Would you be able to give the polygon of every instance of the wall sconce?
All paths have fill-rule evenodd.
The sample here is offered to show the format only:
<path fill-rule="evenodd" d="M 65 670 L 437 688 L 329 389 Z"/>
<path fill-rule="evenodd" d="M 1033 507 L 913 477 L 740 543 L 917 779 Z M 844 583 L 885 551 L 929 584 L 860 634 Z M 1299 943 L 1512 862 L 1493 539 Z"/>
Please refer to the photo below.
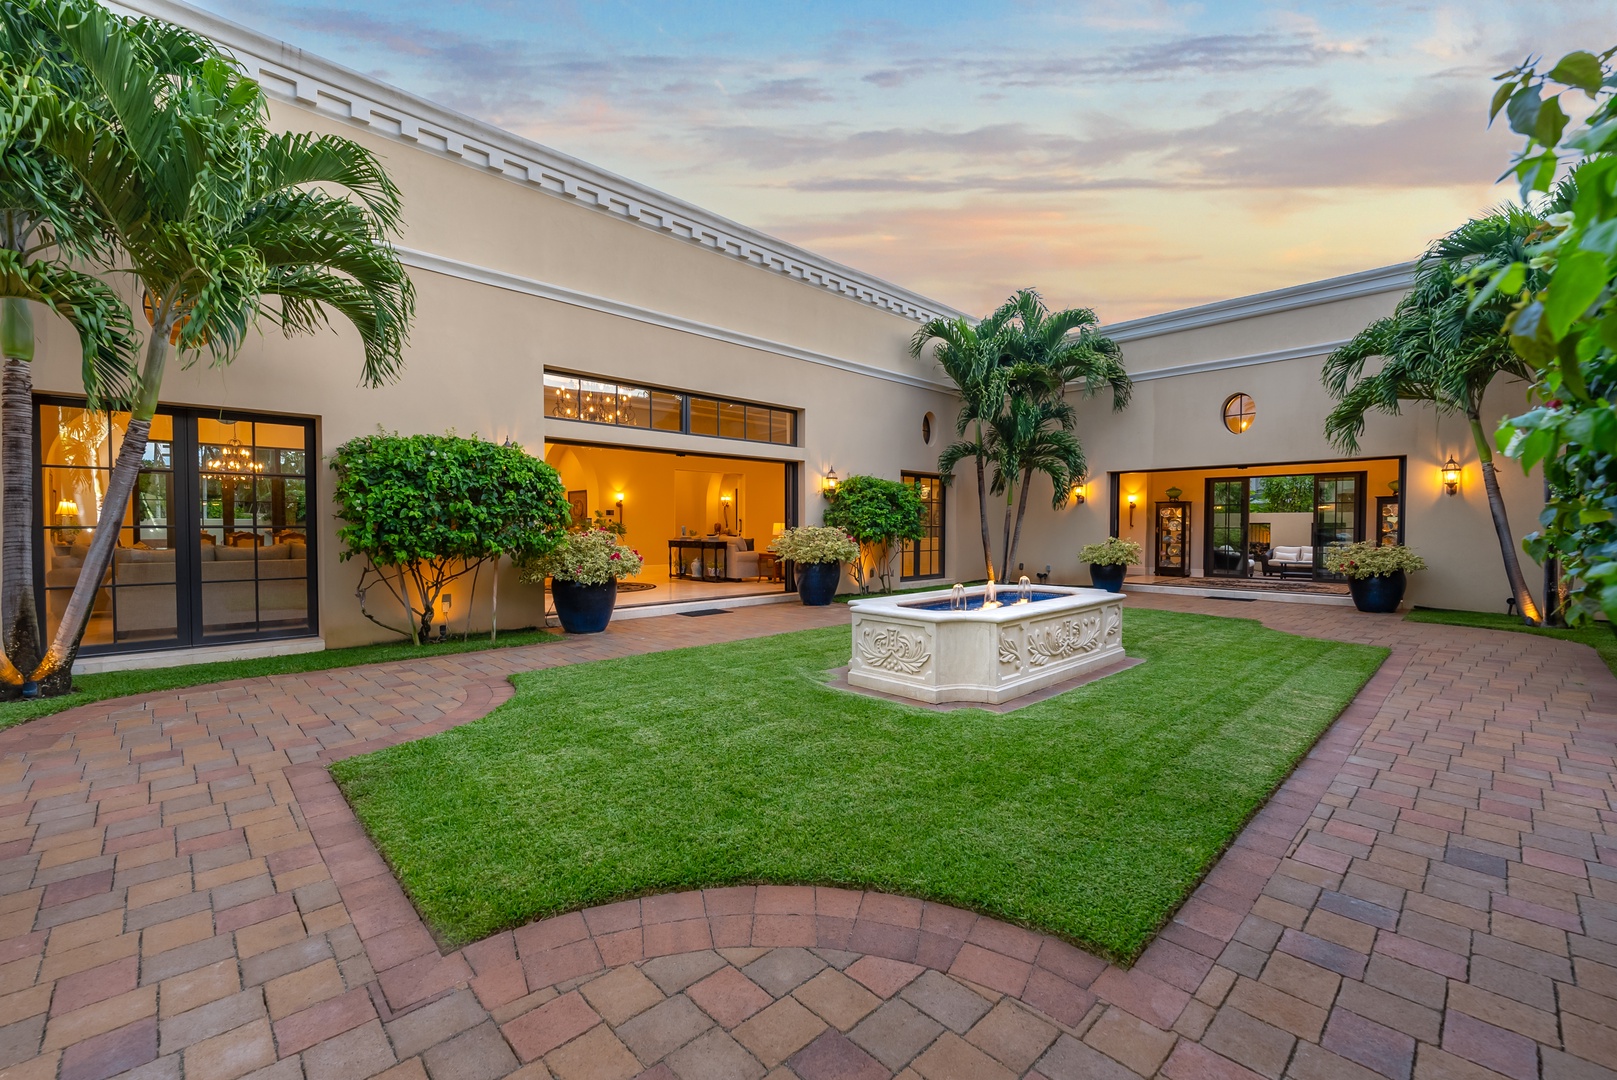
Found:
<path fill-rule="evenodd" d="M 624 522 L 624 494 L 621 492 L 615 492 L 615 505 L 617 522 L 620 527 Z"/>
<path fill-rule="evenodd" d="M 1132 529 L 1135 523 L 1134 516 L 1138 498 L 1137 494 L 1131 493 L 1127 497 L 1127 503 L 1129 515 L 1129 525 Z"/>
<path fill-rule="evenodd" d="M 1071 495 L 1072 500 L 1075 505 L 1085 505 L 1087 498 L 1085 491 L 1085 486 L 1081 484 L 1076 484 L 1072 486 Z"/>
<path fill-rule="evenodd" d="M 1461 466 L 1451 454 L 1442 467 L 1442 481 L 1449 496 L 1456 495 L 1462 472 Z"/>
<path fill-rule="evenodd" d="M 822 496 L 829 499 L 834 497 L 838 489 L 839 479 L 834 469 L 830 469 L 822 479 L 821 488 Z"/>

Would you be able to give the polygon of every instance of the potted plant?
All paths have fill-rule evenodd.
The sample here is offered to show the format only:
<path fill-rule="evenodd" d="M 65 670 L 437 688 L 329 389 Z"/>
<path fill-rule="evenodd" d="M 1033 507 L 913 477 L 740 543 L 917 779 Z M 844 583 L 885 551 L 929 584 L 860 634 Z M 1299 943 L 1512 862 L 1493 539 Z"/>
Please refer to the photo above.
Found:
<path fill-rule="evenodd" d="M 541 584 L 549 576 L 557 615 L 565 632 L 575 634 L 599 633 L 608 625 L 614 608 L 618 579 L 635 576 L 641 569 L 644 561 L 638 552 L 620 543 L 617 535 L 613 530 L 592 528 L 569 533 L 555 550 L 524 565 L 522 580 L 530 584 Z"/>
<path fill-rule="evenodd" d="M 1141 562 L 1142 552 L 1138 542 L 1113 536 L 1101 543 L 1088 545 L 1082 548 L 1078 554 L 1079 560 L 1088 564 L 1093 587 L 1109 592 L 1120 592 L 1129 565 L 1135 565 Z"/>
<path fill-rule="evenodd" d="M 1371 613 L 1391 613 L 1396 611 L 1404 595 L 1407 583 L 1406 573 L 1423 570 L 1427 566 L 1422 558 L 1403 545 L 1377 545 L 1368 541 L 1329 547 L 1324 554 L 1324 565 L 1328 571 L 1346 576 L 1357 610 Z"/>
<path fill-rule="evenodd" d="M 858 558 L 860 551 L 858 542 L 841 529 L 827 526 L 815 527 L 788 528 L 770 544 L 769 550 L 795 564 L 800 598 L 806 606 L 824 606 L 831 603 L 841 579 L 841 563 Z"/>

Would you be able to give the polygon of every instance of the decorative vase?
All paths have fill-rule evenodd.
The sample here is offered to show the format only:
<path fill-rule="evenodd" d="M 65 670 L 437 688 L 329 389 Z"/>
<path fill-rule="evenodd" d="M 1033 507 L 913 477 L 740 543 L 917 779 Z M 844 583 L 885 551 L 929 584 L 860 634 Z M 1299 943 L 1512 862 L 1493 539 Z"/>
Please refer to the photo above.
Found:
<path fill-rule="evenodd" d="M 1391 573 L 1364 578 L 1350 578 L 1348 583 L 1355 605 L 1359 611 L 1370 613 L 1392 613 L 1396 611 L 1405 593 L 1407 579 L 1404 571 L 1398 570 Z"/>
<path fill-rule="evenodd" d="M 552 578 L 551 587 L 557 615 L 564 631 L 570 634 L 602 633 L 609 623 L 614 608 L 617 591 L 617 581 L 613 580 L 603 584 L 587 584 Z"/>
<path fill-rule="evenodd" d="M 1114 593 L 1121 592 L 1123 582 L 1126 575 L 1127 568 L 1125 564 L 1092 564 L 1088 565 L 1093 587 L 1105 591 Z"/>
<path fill-rule="evenodd" d="M 796 568 L 798 591 L 803 604 L 809 606 L 825 606 L 831 603 L 837 591 L 842 575 L 840 562 L 819 562 L 821 563 L 799 564 Z"/>

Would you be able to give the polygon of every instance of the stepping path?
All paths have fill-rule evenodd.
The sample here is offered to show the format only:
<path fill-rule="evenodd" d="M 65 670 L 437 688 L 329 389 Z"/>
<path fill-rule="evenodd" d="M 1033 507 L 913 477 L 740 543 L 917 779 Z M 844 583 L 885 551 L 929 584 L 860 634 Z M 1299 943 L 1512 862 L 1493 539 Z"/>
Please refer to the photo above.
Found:
<path fill-rule="evenodd" d="M 0 733 L 0 1076 L 8 1080 L 357 1080 L 382 1074 L 392 1080 L 833 1078 L 1196 1078 L 1617 1080 L 1617 683 L 1588 648 L 1522 635 L 1409 623 L 1338 608 L 1135 595 L 1132 606 L 1254 617 L 1280 630 L 1391 646 L 1394 655 L 1249 826 L 1132 969 L 1123 970 L 1046 936 L 912 898 L 811 887 L 751 887 L 655 896 L 550 919 L 441 954 L 328 777 L 325 763 L 474 720 L 508 697 L 511 672 L 846 622 L 845 608 L 756 607 L 707 618 L 668 617 L 617 623 L 604 635 L 540 646 L 237 683 L 85 707 Z"/>

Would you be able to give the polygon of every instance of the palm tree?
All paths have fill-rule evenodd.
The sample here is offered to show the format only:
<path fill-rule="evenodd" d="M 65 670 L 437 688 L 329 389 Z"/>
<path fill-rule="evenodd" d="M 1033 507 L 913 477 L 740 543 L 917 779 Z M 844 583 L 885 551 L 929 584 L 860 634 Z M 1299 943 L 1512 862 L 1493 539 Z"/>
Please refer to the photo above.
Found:
<path fill-rule="evenodd" d="M 32 396 L 32 364 L 35 348 L 33 304 L 40 304 L 66 320 L 78 333 L 83 351 L 82 381 L 91 406 L 115 402 L 129 384 L 134 342 L 127 306 L 103 281 L 74 267 L 107 258 L 111 240 L 94 198 L 63 163 L 38 147 L 35 109 L 42 91 L 49 97 L 71 92 L 83 98 L 83 73 L 59 49 L 43 4 L 25 1 L 0 7 L 0 138 L 6 149 L 0 157 L 0 349 L 5 361 L 0 380 L 0 519 L 12 523 L 0 541 L 0 696 L 15 696 L 39 659 L 43 644 L 33 588 L 33 517 L 36 510 L 32 458 L 35 418 Z M 169 72 L 193 59 L 194 49 L 179 47 L 190 35 L 158 33 L 145 39 L 146 52 Z M 104 113 L 104 102 L 89 94 L 86 103 L 91 114 Z"/>
<path fill-rule="evenodd" d="M 915 333 L 911 343 L 911 355 L 919 356 L 929 342 L 935 341 L 934 356 L 961 394 L 962 406 L 956 420 L 956 434 L 965 437 L 947 445 L 939 455 L 939 472 L 945 485 L 952 482 L 956 465 L 969 458 L 975 462 L 984 568 L 991 579 L 994 575 L 988 516 L 986 468 L 989 457 L 985 428 L 1002 410 L 1009 383 L 1008 372 L 999 363 L 1006 346 L 1003 324 L 990 318 L 974 326 L 964 318 L 930 320 Z"/>
<path fill-rule="evenodd" d="M 1521 207 L 1507 207 L 1472 220 L 1433 244 L 1418 262 L 1413 286 L 1389 317 L 1378 320 L 1328 357 L 1322 370 L 1324 384 L 1338 403 L 1325 422 L 1325 433 L 1332 443 L 1349 453 L 1356 452 L 1370 410 L 1398 414 L 1403 402 L 1426 402 L 1441 412 L 1461 413 L 1467 419 L 1481 464 L 1484 486 L 1510 587 L 1525 622 L 1537 626 L 1542 618 L 1526 584 L 1498 482 L 1491 444 L 1480 414 L 1484 395 L 1495 378 L 1501 374 L 1532 382 L 1533 369 L 1512 350 L 1505 329 L 1516 298 L 1495 293 L 1475 305 L 1468 274 L 1480 261 L 1497 260 L 1500 265 L 1529 262 L 1528 241 L 1541 222 L 1537 215 Z M 1365 374 L 1368 361 L 1382 357 L 1383 365 L 1373 374 Z M 1537 288 L 1538 271 L 1529 271 L 1528 290 Z"/>
<path fill-rule="evenodd" d="M 208 352 L 214 364 L 228 364 L 260 316 L 274 321 L 288 334 L 313 332 L 335 313 L 355 325 L 364 347 L 363 379 L 374 386 L 398 372 L 413 307 L 413 287 L 386 237 L 399 225 L 400 194 L 373 154 L 349 139 L 269 132 L 263 91 L 217 52 L 180 72 L 164 73 L 145 63 L 136 25 L 91 5 L 56 19 L 51 28 L 117 123 L 88 123 L 82 100 L 65 94 L 42 94 L 35 110 L 42 149 L 64 163 L 95 197 L 123 261 L 142 289 L 151 329 L 128 396 L 130 418 L 84 564 L 53 640 L 32 674 L 42 693 L 63 693 L 138 475 L 170 352 Z"/>
<path fill-rule="evenodd" d="M 1122 362 L 1120 345 L 1097 332 L 1098 319 L 1093 309 L 1077 308 L 1051 312 L 1035 290 L 1025 289 L 1019 291 L 991 317 L 1009 330 L 1008 348 L 1000 363 L 1012 373 L 1006 422 L 994 425 L 996 473 L 994 491 L 1006 495 L 1002 579 L 1009 579 L 1025 515 L 1028 493 L 1035 471 L 1051 479 L 1053 509 L 1060 509 L 1067 501 L 1071 487 L 1087 475 L 1087 462 L 1075 431 L 1075 413 L 1065 396 L 1068 388 L 1076 384 L 1082 396 L 1089 397 L 1110 388 L 1114 412 L 1127 408 L 1133 387 Z M 1019 490 L 1012 532 L 1012 500 Z"/>

